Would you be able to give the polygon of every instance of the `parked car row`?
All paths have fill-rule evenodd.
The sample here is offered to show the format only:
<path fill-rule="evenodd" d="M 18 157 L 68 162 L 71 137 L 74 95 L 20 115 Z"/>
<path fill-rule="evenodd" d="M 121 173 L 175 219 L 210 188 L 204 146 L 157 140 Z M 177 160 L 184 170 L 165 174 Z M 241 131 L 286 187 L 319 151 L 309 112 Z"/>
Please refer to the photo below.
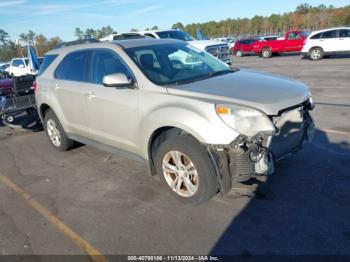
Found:
<path fill-rule="evenodd" d="M 230 49 L 227 43 L 221 41 L 213 40 L 197 40 L 187 33 L 183 31 L 175 29 L 171 29 L 169 30 L 150 30 L 146 31 L 111 35 L 105 38 L 99 39 L 102 41 L 121 40 L 125 39 L 145 37 L 149 38 L 160 39 L 176 39 L 187 42 L 189 44 L 199 49 L 199 50 L 206 51 L 214 56 L 218 58 L 222 61 L 229 64 L 231 63 Z"/>
<path fill-rule="evenodd" d="M 269 58 L 276 54 L 294 52 L 301 52 L 303 57 L 308 57 L 312 60 L 320 60 L 326 55 L 346 53 L 350 53 L 350 27 L 342 27 L 338 28 L 326 29 L 313 32 L 309 35 L 302 31 L 294 31 L 286 32 L 285 37 L 281 39 L 276 37 L 256 38 L 241 39 L 236 42 L 232 50 L 234 54 L 240 57 L 249 54 L 254 54 L 259 55 L 264 58 Z"/>

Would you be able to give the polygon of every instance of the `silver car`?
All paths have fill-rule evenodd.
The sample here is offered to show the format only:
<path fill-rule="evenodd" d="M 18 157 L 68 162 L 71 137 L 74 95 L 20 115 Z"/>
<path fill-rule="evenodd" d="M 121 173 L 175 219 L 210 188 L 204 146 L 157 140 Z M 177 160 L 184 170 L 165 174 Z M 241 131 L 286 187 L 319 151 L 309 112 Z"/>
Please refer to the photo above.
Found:
<path fill-rule="evenodd" d="M 136 39 L 112 42 L 100 42 L 82 41 L 68 43 L 47 53 L 36 82 L 35 91 L 39 114 L 50 142 L 58 150 L 65 151 L 74 147 L 75 141 L 129 157 L 147 164 L 150 175 L 160 174 L 164 184 L 174 196 L 185 203 L 200 204 L 220 192 L 225 193 L 229 191 L 233 181 L 245 181 L 257 175 L 268 175 L 274 173 L 274 163 L 300 148 L 304 141 L 312 138 L 314 127 L 309 111 L 314 107 L 309 88 L 297 81 L 254 71 L 233 69 L 210 54 L 177 40 Z"/>

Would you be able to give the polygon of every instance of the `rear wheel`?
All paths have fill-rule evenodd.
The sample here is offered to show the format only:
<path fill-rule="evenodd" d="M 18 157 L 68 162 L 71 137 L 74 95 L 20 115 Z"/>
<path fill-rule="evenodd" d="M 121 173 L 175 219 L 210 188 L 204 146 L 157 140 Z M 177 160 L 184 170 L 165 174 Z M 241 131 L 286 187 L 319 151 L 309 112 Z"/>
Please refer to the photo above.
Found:
<path fill-rule="evenodd" d="M 263 47 L 261 54 L 263 58 L 268 58 L 272 57 L 272 52 L 270 48 L 269 47 L 265 47 L 264 49 Z"/>
<path fill-rule="evenodd" d="M 324 57 L 324 52 L 322 48 L 318 47 L 316 48 L 311 49 L 309 56 L 311 60 L 315 61 L 320 60 Z"/>
<path fill-rule="evenodd" d="M 70 149 L 74 146 L 74 141 L 68 138 L 64 130 L 57 117 L 52 110 L 50 110 L 45 114 L 44 121 L 44 127 L 47 135 L 51 144 L 59 151 L 66 151 Z"/>
<path fill-rule="evenodd" d="M 243 53 L 241 50 L 237 50 L 235 54 L 237 55 L 235 56 L 242 57 L 243 57 L 244 54 Z"/>
<path fill-rule="evenodd" d="M 201 145 L 192 137 L 188 135 L 176 135 L 164 141 L 157 150 L 156 161 L 155 161 L 158 174 L 162 175 L 162 182 L 168 189 L 173 196 L 182 202 L 189 204 L 196 205 L 200 204 L 210 199 L 217 193 L 219 188 L 213 164 L 205 148 Z"/>

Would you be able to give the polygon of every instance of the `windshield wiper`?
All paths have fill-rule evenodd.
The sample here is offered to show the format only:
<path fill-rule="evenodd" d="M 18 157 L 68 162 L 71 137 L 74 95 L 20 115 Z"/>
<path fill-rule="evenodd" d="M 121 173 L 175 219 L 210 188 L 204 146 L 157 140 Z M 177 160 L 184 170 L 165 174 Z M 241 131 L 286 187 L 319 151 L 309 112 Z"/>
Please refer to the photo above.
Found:
<path fill-rule="evenodd" d="M 212 72 L 207 74 L 198 76 L 193 78 L 181 80 L 176 81 L 166 84 L 173 84 L 177 85 L 186 84 L 202 80 L 217 76 L 230 73 L 236 72 L 235 70 L 227 69 L 229 70 L 224 70 Z"/>
<path fill-rule="evenodd" d="M 206 78 L 208 78 L 216 76 L 230 73 L 234 72 L 236 72 L 230 69 L 229 70 L 225 70 L 217 71 L 210 73 L 204 76 Z"/>

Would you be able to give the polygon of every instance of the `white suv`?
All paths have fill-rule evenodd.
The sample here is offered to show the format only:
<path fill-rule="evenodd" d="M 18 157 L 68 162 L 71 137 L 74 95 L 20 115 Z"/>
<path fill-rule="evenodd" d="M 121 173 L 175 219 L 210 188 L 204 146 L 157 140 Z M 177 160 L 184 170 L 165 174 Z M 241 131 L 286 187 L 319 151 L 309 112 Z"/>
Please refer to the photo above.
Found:
<path fill-rule="evenodd" d="M 187 33 L 183 31 L 175 29 L 171 29 L 169 30 L 153 30 L 138 32 L 142 35 L 153 38 L 160 39 L 176 39 L 188 42 L 191 45 L 202 51 L 205 51 L 216 57 L 227 64 L 231 64 L 230 50 L 228 44 L 220 41 L 212 40 L 197 40 Z"/>
<path fill-rule="evenodd" d="M 314 32 L 309 35 L 302 50 L 302 54 L 308 56 L 312 60 L 319 60 L 323 58 L 327 54 L 343 53 L 350 52 L 350 27 L 342 27 L 340 28 L 336 28 L 326 29 Z"/>

